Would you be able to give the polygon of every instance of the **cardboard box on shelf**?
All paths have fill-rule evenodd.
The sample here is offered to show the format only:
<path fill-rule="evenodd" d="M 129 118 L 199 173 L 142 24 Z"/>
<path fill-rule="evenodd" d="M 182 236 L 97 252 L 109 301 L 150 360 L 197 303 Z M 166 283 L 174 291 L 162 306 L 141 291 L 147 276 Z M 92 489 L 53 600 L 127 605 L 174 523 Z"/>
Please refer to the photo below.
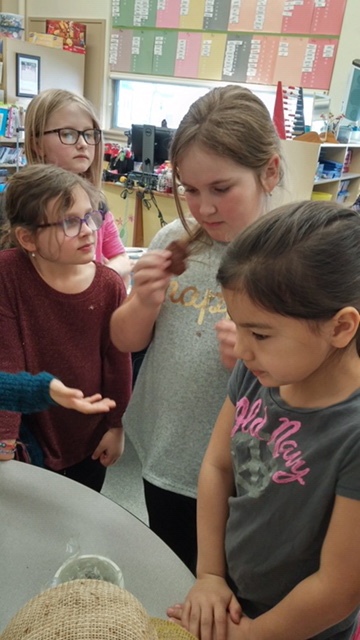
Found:
<path fill-rule="evenodd" d="M 63 38 L 63 48 L 66 50 L 78 53 L 86 53 L 86 25 L 69 20 L 46 20 L 46 30 L 47 34 L 52 34 Z"/>
<path fill-rule="evenodd" d="M 50 34 L 46 34 L 34 32 L 30 32 L 28 37 L 28 41 L 39 45 L 46 46 L 53 48 L 59 49 L 63 49 L 63 38 L 55 35 Z"/>

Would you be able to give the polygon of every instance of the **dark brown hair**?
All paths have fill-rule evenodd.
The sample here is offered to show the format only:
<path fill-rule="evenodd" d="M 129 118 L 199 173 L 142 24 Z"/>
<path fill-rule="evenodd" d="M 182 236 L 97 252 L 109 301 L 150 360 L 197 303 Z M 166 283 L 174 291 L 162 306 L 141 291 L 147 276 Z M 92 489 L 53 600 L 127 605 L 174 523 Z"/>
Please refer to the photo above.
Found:
<path fill-rule="evenodd" d="M 306 201 L 284 205 L 256 221 L 240 233 L 229 245 L 219 267 L 217 279 L 224 289 L 244 291 L 254 303 L 269 311 L 283 315 L 317 322 L 330 319 L 341 309 L 347 306 L 354 306 L 360 313 L 360 213 L 335 203 Z"/>
<path fill-rule="evenodd" d="M 22 227 L 36 233 L 37 225 L 48 222 L 46 211 L 50 200 L 57 198 L 56 211 L 60 219 L 74 203 L 74 190 L 78 185 L 86 192 L 93 207 L 98 209 L 100 198 L 100 192 L 92 186 L 90 182 L 79 176 L 54 165 L 27 165 L 10 178 L 5 193 L 5 215 L 7 221 L 2 230 L 1 246 L 9 246 L 15 242 L 14 230 L 18 227 Z"/>

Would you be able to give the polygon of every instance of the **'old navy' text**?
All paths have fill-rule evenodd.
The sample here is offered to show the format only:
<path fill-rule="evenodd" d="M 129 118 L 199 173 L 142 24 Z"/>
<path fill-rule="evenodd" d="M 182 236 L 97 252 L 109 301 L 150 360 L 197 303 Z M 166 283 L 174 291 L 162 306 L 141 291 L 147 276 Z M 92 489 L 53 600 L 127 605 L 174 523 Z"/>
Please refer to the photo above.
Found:
<path fill-rule="evenodd" d="M 283 484 L 296 481 L 305 486 L 304 476 L 310 471 L 302 457 L 302 453 L 298 448 L 297 442 L 291 437 L 301 429 L 302 424 L 298 421 L 291 421 L 287 418 L 280 418 L 279 422 L 280 426 L 274 430 L 271 436 L 266 433 L 261 433 L 262 428 L 267 424 L 267 407 L 263 407 L 263 416 L 257 417 L 263 405 L 262 399 L 257 399 L 251 407 L 248 398 L 244 397 L 236 403 L 236 410 L 235 423 L 231 433 L 232 438 L 239 429 L 243 433 L 247 433 L 251 436 L 260 440 L 267 441 L 267 445 L 271 447 L 273 459 L 281 456 L 285 463 L 285 467 L 290 471 L 278 471 L 273 474 L 272 480 L 279 484 Z"/>

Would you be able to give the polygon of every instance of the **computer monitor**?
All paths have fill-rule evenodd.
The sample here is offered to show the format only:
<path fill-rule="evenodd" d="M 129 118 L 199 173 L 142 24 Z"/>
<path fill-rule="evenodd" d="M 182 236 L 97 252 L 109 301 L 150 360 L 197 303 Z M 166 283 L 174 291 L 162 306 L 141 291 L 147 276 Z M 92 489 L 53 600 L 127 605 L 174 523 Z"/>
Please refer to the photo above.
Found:
<path fill-rule="evenodd" d="M 152 173 L 155 166 L 163 164 L 169 157 L 169 151 L 172 138 L 176 130 L 163 127 L 156 127 L 152 125 L 141 125 L 133 124 L 131 128 L 131 144 L 135 162 L 143 162 L 143 171 Z"/>

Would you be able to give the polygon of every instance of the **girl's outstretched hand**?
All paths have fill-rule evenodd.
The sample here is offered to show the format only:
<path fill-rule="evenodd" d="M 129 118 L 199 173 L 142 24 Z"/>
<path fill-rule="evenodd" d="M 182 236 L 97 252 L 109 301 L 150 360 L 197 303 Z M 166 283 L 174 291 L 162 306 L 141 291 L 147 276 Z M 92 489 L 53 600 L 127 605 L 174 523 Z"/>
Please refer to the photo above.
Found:
<path fill-rule="evenodd" d="M 70 388 L 64 385 L 60 380 L 53 378 L 49 387 L 49 394 L 54 401 L 65 408 L 72 409 L 85 414 L 94 414 L 107 412 L 116 407 L 116 402 L 108 398 L 102 398 L 101 394 L 95 394 L 92 396 L 85 398 L 83 393 L 81 390 Z"/>
<path fill-rule="evenodd" d="M 229 617 L 233 624 L 237 625 L 242 617 L 241 607 L 231 590 L 228 586 L 224 578 L 210 574 L 206 574 L 198 579 L 190 591 L 184 603 L 175 605 L 167 610 L 167 614 L 170 619 L 182 626 L 200 640 L 227 640 L 227 618 Z"/>
<path fill-rule="evenodd" d="M 224 367 L 231 370 L 233 369 L 236 363 L 237 359 L 234 351 L 236 339 L 236 324 L 231 320 L 225 318 L 216 323 L 215 327 L 219 346 L 220 359 Z"/>
<path fill-rule="evenodd" d="M 131 293 L 138 296 L 144 306 L 158 306 L 162 304 L 165 299 L 166 290 L 169 284 L 171 278 L 171 274 L 167 270 L 171 263 L 171 252 L 167 250 L 150 250 L 143 255 L 136 263 L 133 271 L 134 275 L 133 285 Z"/>

